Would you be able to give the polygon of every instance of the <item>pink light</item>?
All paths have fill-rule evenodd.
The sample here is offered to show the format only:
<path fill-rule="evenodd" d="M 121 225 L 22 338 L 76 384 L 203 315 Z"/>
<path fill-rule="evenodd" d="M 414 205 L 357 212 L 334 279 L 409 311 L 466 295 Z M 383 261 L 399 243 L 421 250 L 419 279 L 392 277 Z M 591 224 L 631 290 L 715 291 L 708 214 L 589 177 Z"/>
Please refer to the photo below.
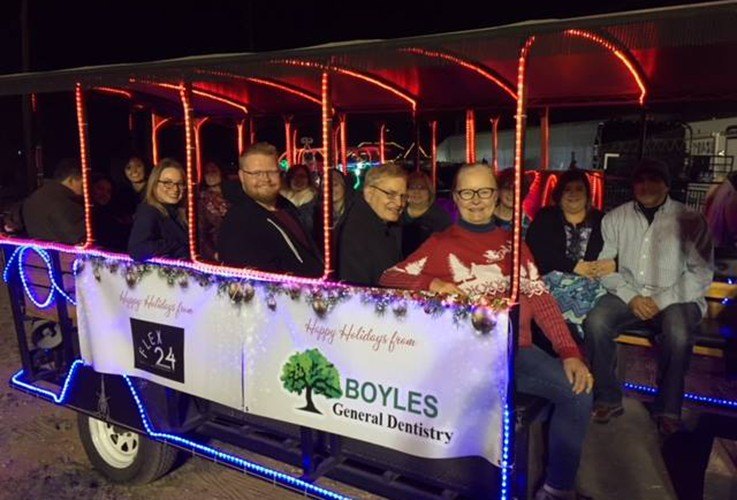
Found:
<path fill-rule="evenodd" d="M 196 136 L 198 135 L 193 126 L 193 111 L 191 104 L 189 88 L 182 83 L 179 88 L 179 94 L 183 110 L 184 119 L 185 141 L 185 150 L 187 181 L 187 209 L 189 240 L 189 248 L 191 257 L 196 262 L 200 260 L 197 243 L 196 212 L 195 195 L 196 197 L 196 185 L 194 167 L 194 157 L 197 153 L 196 149 Z"/>
<path fill-rule="evenodd" d="M 272 60 L 271 63 L 276 64 L 285 64 L 295 66 L 317 69 L 324 71 L 333 72 L 355 78 L 366 82 L 383 89 L 395 95 L 409 103 L 413 114 L 416 110 L 417 103 L 415 98 L 402 89 L 388 83 L 383 82 L 375 77 L 350 69 L 333 65 L 325 65 L 315 62 L 292 59 L 283 59 L 281 60 Z"/>
<path fill-rule="evenodd" d="M 243 154 L 245 150 L 244 149 L 244 131 L 245 121 L 241 119 L 236 125 L 237 142 L 238 152 L 239 156 Z"/>
<path fill-rule="evenodd" d="M 330 73 L 323 71 L 321 77 L 321 88 L 322 104 L 321 108 L 322 120 L 323 162 L 323 213 L 324 227 L 323 240 L 325 260 L 325 267 L 322 279 L 327 279 L 333 274 L 331 249 L 333 212 L 332 211 L 332 178 L 330 172 L 330 161 L 332 112 Z"/>
<path fill-rule="evenodd" d="M 475 125 L 475 112 L 471 109 L 466 110 L 466 163 L 472 164 L 476 162 Z"/>
<path fill-rule="evenodd" d="M 319 105 L 322 105 L 321 100 L 314 96 L 309 94 L 306 92 L 285 84 L 266 79 L 249 77 L 245 77 L 245 79 L 251 82 L 270 87 L 286 92 Z"/>
<path fill-rule="evenodd" d="M 163 118 L 159 116 L 152 112 L 151 116 L 152 118 L 152 125 L 151 129 L 152 139 L 152 158 L 154 165 L 158 164 L 159 158 L 158 135 L 158 130 L 166 124 L 170 122 L 172 118 Z"/>
<path fill-rule="evenodd" d="M 291 159 L 292 164 L 297 163 L 297 147 L 298 131 L 297 127 L 293 127 L 292 138 L 292 142 L 293 148 L 292 155 L 293 155 Z"/>
<path fill-rule="evenodd" d="M 204 124 L 211 118 L 209 117 L 203 117 L 195 120 L 195 150 L 197 173 L 197 182 L 200 183 L 202 182 L 202 160 L 201 137 L 201 129 Z"/>
<path fill-rule="evenodd" d="M 108 87 L 93 87 L 92 90 L 107 94 L 120 96 L 129 99 L 133 98 L 133 93 L 125 90 Z"/>
<path fill-rule="evenodd" d="M 438 124 L 437 120 L 433 120 L 430 122 L 431 134 L 431 151 L 432 173 L 432 179 L 433 185 L 437 190 L 437 171 L 438 167 L 437 162 L 437 142 Z"/>
<path fill-rule="evenodd" d="M 637 64 L 630 59 L 630 57 L 621 50 L 613 43 L 594 33 L 587 31 L 576 29 L 569 29 L 564 32 L 567 35 L 577 36 L 594 42 L 605 48 L 615 55 L 626 67 L 635 80 L 640 90 L 640 95 L 638 101 L 640 105 L 643 105 L 647 94 L 647 90 L 644 82 L 645 79 L 638 69 Z"/>
<path fill-rule="evenodd" d="M 286 148 L 286 159 L 288 163 L 290 168 L 294 165 L 293 160 L 293 150 L 294 146 L 292 143 L 291 122 L 291 118 L 285 117 L 284 120 L 284 125 Z"/>
<path fill-rule="evenodd" d="M 94 244 L 94 238 L 92 222 L 91 218 L 92 208 L 91 200 L 89 195 L 90 169 L 88 153 L 88 138 L 87 134 L 88 126 L 83 91 L 80 83 L 76 83 L 75 88 L 75 100 L 79 139 L 83 189 L 84 208 L 86 239 L 84 246 L 86 249 Z"/>
<path fill-rule="evenodd" d="M 211 92 L 194 88 L 191 90 L 192 94 L 207 98 L 208 99 L 228 105 L 242 111 L 244 115 L 248 115 L 248 108 L 242 103 L 234 100 Z M 143 83 L 163 88 L 174 90 L 180 90 L 179 86 L 171 84 L 156 82 L 145 82 Z"/>
<path fill-rule="evenodd" d="M 499 171 L 498 160 L 498 128 L 500 120 L 500 117 L 495 117 L 490 119 L 492 126 L 492 137 L 491 135 L 492 142 L 491 146 L 492 150 L 492 166 L 496 175 Z"/>
<path fill-rule="evenodd" d="M 558 182 L 558 177 L 555 175 L 549 175 L 546 181 L 545 186 L 543 191 L 542 204 L 544 206 L 549 206 L 553 191 Z"/>
<path fill-rule="evenodd" d="M 495 75 L 481 65 L 461 58 L 455 55 L 442 52 L 418 48 L 407 48 L 401 50 L 408 52 L 421 55 L 445 60 L 451 62 L 476 73 L 495 84 L 505 92 L 513 99 L 516 100 L 517 96 L 511 86 L 504 82 L 501 77 Z"/>
<path fill-rule="evenodd" d="M 386 147 L 386 124 L 382 123 L 379 129 L 379 149 L 380 163 L 383 164 L 386 162 L 386 157 L 385 153 Z"/>
<path fill-rule="evenodd" d="M 535 40 L 535 36 L 529 36 L 520 52 L 518 64 L 517 97 L 515 135 L 515 156 L 514 161 L 515 175 L 514 220 L 520 222 L 523 216 L 522 209 L 521 194 L 524 147 L 524 134 L 525 130 L 527 97 L 526 92 L 526 69 L 529 52 Z M 521 223 L 515 223 L 513 230 L 513 259 L 510 301 L 515 304 L 519 299 L 520 268 L 521 256 Z"/>
<path fill-rule="evenodd" d="M 340 129 L 340 149 L 341 163 L 343 167 L 342 170 L 343 172 L 347 172 L 347 130 L 346 115 L 341 113 L 339 125 Z"/>

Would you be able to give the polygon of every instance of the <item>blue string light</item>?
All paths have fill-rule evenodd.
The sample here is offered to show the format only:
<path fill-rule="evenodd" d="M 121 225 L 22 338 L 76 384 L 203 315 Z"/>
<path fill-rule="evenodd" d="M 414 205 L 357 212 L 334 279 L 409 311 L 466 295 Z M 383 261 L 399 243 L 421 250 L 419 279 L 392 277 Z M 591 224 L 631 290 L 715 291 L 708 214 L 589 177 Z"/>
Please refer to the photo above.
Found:
<path fill-rule="evenodd" d="M 340 494 L 286 474 L 257 464 L 236 456 L 221 451 L 215 448 L 198 443 L 172 434 L 157 432 L 153 427 L 137 391 L 128 376 L 123 376 L 130 390 L 136 405 L 147 435 L 155 440 L 171 442 L 202 454 L 217 461 L 221 461 L 260 477 L 300 491 L 314 497 L 341 500 L 350 498 Z M 20 370 L 11 379 L 11 385 L 17 387 L 60 405 L 65 403 L 68 394 L 76 378 L 80 368 L 83 364 L 83 360 L 76 360 L 71 366 L 60 391 L 58 395 L 51 391 L 30 384 L 22 380 L 24 371 Z"/>
<path fill-rule="evenodd" d="M 502 445 L 501 470 L 501 483 L 500 496 L 501 500 L 506 500 L 510 497 L 509 493 L 510 493 L 509 485 L 512 468 L 509 460 L 510 456 L 510 441 L 511 431 L 509 407 L 505 403 L 503 413 L 503 428 Z"/>
<path fill-rule="evenodd" d="M 737 409 L 737 401 L 700 395 L 691 393 L 685 393 L 684 398 L 688 400 L 717 407 L 721 407 L 731 409 Z M 658 393 L 658 389 L 654 387 L 631 383 L 625 383 L 624 385 L 626 389 L 646 394 L 655 395 Z"/>
<path fill-rule="evenodd" d="M 50 306 L 54 303 L 55 294 L 57 293 L 70 303 L 76 306 L 76 301 L 70 297 L 56 281 L 53 276 L 51 259 L 46 250 L 33 246 L 22 246 L 15 249 L 8 261 L 3 272 L 3 280 L 7 283 L 9 280 L 9 274 L 13 264 L 16 264 L 17 271 L 26 295 L 37 308 L 44 309 Z M 24 257 L 29 249 L 34 252 L 45 262 L 50 284 L 48 295 L 43 301 L 38 298 L 33 291 L 26 275 Z"/>

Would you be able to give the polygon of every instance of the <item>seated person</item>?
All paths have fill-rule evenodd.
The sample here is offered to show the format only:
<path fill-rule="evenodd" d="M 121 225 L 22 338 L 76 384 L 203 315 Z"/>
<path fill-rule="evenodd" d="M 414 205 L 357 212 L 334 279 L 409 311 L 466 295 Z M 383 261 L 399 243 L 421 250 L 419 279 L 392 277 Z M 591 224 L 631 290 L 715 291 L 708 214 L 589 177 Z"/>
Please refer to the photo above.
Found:
<path fill-rule="evenodd" d="M 407 205 L 402 218 L 402 238 L 403 256 L 408 256 L 413 252 L 432 234 L 443 230 L 450 226 L 452 222 L 449 214 L 435 202 L 435 190 L 429 177 L 424 172 L 413 172 L 408 179 L 408 194 Z"/>
<path fill-rule="evenodd" d="M 514 168 L 508 168 L 503 170 L 499 173 L 498 182 L 499 189 L 498 194 L 498 201 L 494 211 L 493 221 L 498 226 L 511 232 L 513 228 L 514 196 Z M 528 227 L 531 221 L 531 217 L 523 211 L 521 228 L 523 237 L 525 236 Z M 528 184 L 524 176 L 521 194 L 523 201 L 527 194 Z"/>
<path fill-rule="evenodd" d="M 92 176 L 90 184 L 90 196 L 92 203 L 92 217 L 93 235 L 95 243 L 107 249 L 122 252 L 126 251 L 131 226 L 120 222 L 111 202 L 113 191 L 112 183 L 107 177 L 97 174 Z"/>
<path fill-rule="evenodd" d="M 519 391 L 544 397 L 554 404 L 549 437 L 549 456 L 545 483 L 535 498 L 540 499 L 575 498 L 574 486 L 583 443 L 590 418 L 592 378 L 554 300 L 541 280 L 527 247 L 523 243 L 521 257 L 519 349 L 515 361 L 515 383 Z M 497 185 L 491 168 L 481 164 L 463 165 L 456 175 L 452 195 L 461 215 L 458 223 L 440 233 L 434 234 L 412 255 L 382 275 L 380 282 L 383 286 L 467 295 L 473 297 L 499 297 L 509 294 L 512 261 L 510 232 L 498 229 L 492 219 L 497 196 Z M 553 358 L 531 343 L 530 323 L 534 319 L 551 342 L 560 359 Z"/>
<path fill-rule="evenodd" d="M 302 226 L 294 206 L 285 198 L 279 195 L 281 181 L 277 149 L 273 146 L 264 142 L 254 144 L 240 157 L 238 174 L 242 190 L 237 195 L 233 194 L 232 205 L 221 224 L 218 239 L 218 257 L 224 263 L 231 266 L 254 268 L 261 271 L 319 277 L 323 272 L 323 263 L 318 249 L 311 237 Z"/>
<path fill-rule="evenodd" d="M 715 247 L 723 251 L 725 255 L 733 257 L 737 256 L 737 172 L 732 172 L 715 190 L 708 195 L 705 207 L 705 214 L 712 236 Z"/>
<path fill-rule="evenodd" d="M 312 234 L 314 227 L 314 213 L 315 207 L 318 201 L 317 190 L 313 184 L 311 174 L 307 165 L 301 164 L 295 164 L 287 171 L 285 180 L 286 186 L 280 193 L 286 198 L 296 207 L 301 224 L 308 233 Z"/>
<path fill-rule="evenodd" d="M 125 221 L 131 221 L 133 216 L 136 212 L 138 205 L 144 200 L 146 195 L 147 177 L 146 166 L 142 159 L 138 157 L 131 157 L 122 169 L 122 177 L 114 195 L 114 203 L 115 209 L 119 216 Z M 118 174 L 118 177 L 113 177 L 117 179 L 121 176 L 117 169 L 113 174 Z"/>
<path fill-rule="evenodd" d="M 363 194 L 359 195 L 348 213 L 338 240 L 339 266 L 339 279 L 354 284 L 376 286 L 383 271 L 391 267 L 402 259 L 400 218 L 407 198 L 407 174 L 401 166 L 389 163 L 371 169 L 366 174 Z"/>
<path fill-rule="evenodd" d="M 85 229 L 84 206 L 82 197 L 83 187 L 81 168 L 79 162 L 73 159 L 62 159 L 56 167 L 52 179 L 45 180 L 42 186 L 30 195 L 25 201 L 22 208 L 23 219 L 29 237 L 41 240 L 53 241 L 71 245 L 83 243 L 85 238 Z"/>
<path fill-rule="evenodd" d="M 667 165 L 659 161 L 644 159 L 636 166 L 632 175 L 634 200 L 623 204 L 608 213 L 602 220 L 603 249 L 598 259 L 618 259 L 617 272 L 605 276 L 602 282 L 608 293 L 601 297 L 584 322 L 585 338 L 589 358 L 596 381 L 593 420 L 603 424 L 623 413 L 621 385 L 615 374 L 616 344 L 614 340 L 625 328 L 644 321 L 657 328 L 661 335 L 657 377 L 659 390 L 653 405 L 653 415 L 662 434 L 667 435 L 679 430 L 685 378 L 691 356 L 694 334 L 706 310 L 705 294 L 713 279 L 713 247 L 706 222 L 702 216 L 669 197 L 670 175 Z"/>
<path fill-rule="evenodd" d="M 526 240 L 546 284 L 560 306 L 565 318 L 582 337 L 583 331 L 581 326 L 586 315 L 600 296 L 604 294 L 603 288 L 596 279 L 614 271 L 614 260 L 598 261 L 598 256 L 603 246 L 600 227 L 603 214 L 592 206 L 590 184 L 585 172 L 577 169 L 571 169 L 561 174 L 552 195 L 554 205 L 540 210 L 528 228 Z"/>
<path fill-rule="evenodd" d="M 143 260 L 153 257 L 162 257 L 182 259 L 189 259 L 189 240 L 184 195 L 186 188 L 186 173 L 180 162 L 166 157 L 153 169 L 146 185 L 144 201 L 139 205 L 136 211 L 132 228 L 128 243 L 128 252 L 135 260 Z"/>
<path fill-rule="evenodd" d="M 198 207 L 198 235 L 199 251 L 202 257 L 208 260 L 216 260 L 217 235 L 223 220 L 228 210 L 229 204 L 223 195 L 223 176 L 220 168 L 215 162 L 208 162 L 204 168 L 204 183 L 199 194 Z"/>

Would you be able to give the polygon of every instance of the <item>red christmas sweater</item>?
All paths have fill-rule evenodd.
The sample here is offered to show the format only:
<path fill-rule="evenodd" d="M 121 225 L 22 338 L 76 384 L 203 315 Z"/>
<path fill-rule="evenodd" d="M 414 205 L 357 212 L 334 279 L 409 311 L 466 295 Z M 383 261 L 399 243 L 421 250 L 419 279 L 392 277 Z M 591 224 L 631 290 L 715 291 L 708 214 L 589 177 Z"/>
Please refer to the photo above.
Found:
<path fill-rule="evenodd" d="M 428 290 L 431 282 L 435 278 L 455 284 L 470 296 L 502 297 L 509 294 L 512 259 L 512 248 L 511 233 L 499 228 L 486 232 L 474 232 L 455 224 L 449 228 L 433 235 L 415 252 L 405 260 L 384 272 L 379 282 L 382 286 L 405 289 Z M 559 307 L 541 279 L 528 247 L 523 242 L 521 257 L 520 296 L 520 316 L 521 322 L 519 347 L 531 347 L 531 320 L 535 320 L 552 344 L 561 359 L 573 357 L 583 358 L 566 325 Z"/>

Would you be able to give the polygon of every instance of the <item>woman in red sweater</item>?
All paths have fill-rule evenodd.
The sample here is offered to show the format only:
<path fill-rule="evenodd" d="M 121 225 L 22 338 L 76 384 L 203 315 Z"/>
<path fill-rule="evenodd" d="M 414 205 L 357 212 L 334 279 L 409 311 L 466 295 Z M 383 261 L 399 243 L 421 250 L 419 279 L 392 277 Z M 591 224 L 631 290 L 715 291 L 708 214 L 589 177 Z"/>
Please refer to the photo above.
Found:
<path fill-rule="evenodd" d="M 550 454 L 545 483 L 536 496 L 536 500 L 580 498 L 575 491 L 575 480 L 583 444 L 591 413 L 593 379 L 565 323 L 559 308 L 542 281 L 527 246 L 523 244 L 521 257 L 519 349 L 515 361 L 515 382 L 518 391 L 544 397 L 555 405 L 550 427 Z M 492 218 L 497 199 L 497 184 L 491 169 L 484 165 L 465 165 L 457 173 L 453 189 L 453 197 L 460 214 L 459 222 L 442 232 L 434 234 L 414 253 L 404 261 L 385 271 L 380 280 L 381 285 L 395 288 L 418 289 L 477 297 L 501 297 L 509 294 L 512 259 L 511 233 L 496 227 Z M 533 318 L 551 342 L 560 359 L 556 359 L 532 344 L 530 325 Z"/>

